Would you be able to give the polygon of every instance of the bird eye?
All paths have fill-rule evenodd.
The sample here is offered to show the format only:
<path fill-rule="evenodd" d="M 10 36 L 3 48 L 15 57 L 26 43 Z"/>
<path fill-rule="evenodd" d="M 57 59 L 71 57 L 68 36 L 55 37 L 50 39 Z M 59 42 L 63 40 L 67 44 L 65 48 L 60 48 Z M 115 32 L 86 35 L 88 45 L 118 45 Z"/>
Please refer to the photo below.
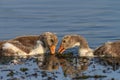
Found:
<path fill-rule="evenodd" d="M 53 44 L 54 40 L 53 39 L 50 40 Z"/>
<path fill-rule="evenodd" d="M 66 43 L 65 39 L 64 41 L 63 39 L 63 43 Z"/>

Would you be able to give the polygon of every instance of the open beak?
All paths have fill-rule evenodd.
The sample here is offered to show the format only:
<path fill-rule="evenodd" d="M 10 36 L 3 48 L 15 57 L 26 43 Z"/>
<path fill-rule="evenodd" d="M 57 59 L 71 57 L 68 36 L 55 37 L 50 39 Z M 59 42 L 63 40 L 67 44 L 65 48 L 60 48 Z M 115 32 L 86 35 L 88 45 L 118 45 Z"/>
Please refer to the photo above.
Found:
<path fill-rule="evenodd" d="M 57 46 L 54 45 L 50 46 L 50 50 L 51 54 L 55 54 L 55 51 L 56 47 Z"/>
<path fill-rule="evenodd" d="M 60 49 L 59 47 L 58 52 L 62 54 L 65 50 L 66 49 L 62 46 L 60 46 Z"/>

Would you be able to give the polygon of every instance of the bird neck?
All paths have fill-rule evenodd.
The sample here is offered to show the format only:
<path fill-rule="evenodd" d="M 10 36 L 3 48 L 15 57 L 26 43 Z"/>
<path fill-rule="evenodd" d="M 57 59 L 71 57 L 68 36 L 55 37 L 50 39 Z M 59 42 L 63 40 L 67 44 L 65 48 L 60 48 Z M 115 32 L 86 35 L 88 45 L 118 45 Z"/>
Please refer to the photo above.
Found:
<path fill-rule="evenodd" d="M 93 57 L 93 50 L 89 48 L 80 48 L 79 51 L 79 56 L 84 57 Z"/>
<path fill-rule="evenodd" d="M 36 43 L 36 45 L 32 51 L 31 50 L 30 54 L 42 54 L 46 53 L 47 49 L 48 48 L 44 47 L 44 43 L 42 41 L 38 40 Z"/>
<path fill-rule="evenodd" d="M 80 37 L 78 43 L 79 41 L 80 46 L 79 47 L 79 56 L 93 56 L 93 52 L 91 48 L 90 50 L 88 43 L 85 38 L 81 37 L 83 38 Z"/>

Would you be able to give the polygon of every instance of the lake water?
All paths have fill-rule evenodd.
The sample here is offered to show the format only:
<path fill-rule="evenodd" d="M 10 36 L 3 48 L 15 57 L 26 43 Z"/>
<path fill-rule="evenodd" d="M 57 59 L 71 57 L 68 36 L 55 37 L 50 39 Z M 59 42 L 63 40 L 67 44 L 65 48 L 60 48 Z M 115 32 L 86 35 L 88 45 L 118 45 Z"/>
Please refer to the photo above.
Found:
<path fill-rule="evenodd" d="M 98 1 L 94 0 L 83 0 L 85 1 L 79 0 L 74 1 L 72 0 L 28 0 L 1 0 L 0 3 L 0 40 L 10 39 L 16 37 L 16 36 L 27 35 L 39 34 L 43 32 L 49 31 L 57 33 L 57 34 L 60 40 L 65 34 L 79 34 L 83 36 L 88 39 L 89 44 L 91 47 L 95 47 L 107 41 L 111 41 L 120 39 L 120 32 L 119 34 L 120 26 L 120 6 L 119 8 L 120 1 L 106 0 L 102 0 Z"/>
<path fill-rule="evenodd" d="M 0 40 L 4 40 L 13 38 L 17 36 L 28 35 L 40 34 L 43 32 L 49 31 L 52 32 L 56 33 L 58 36 L 58 37 L 60 41 L 62 37 L 67 34 L 79 34 L 85 37 L 89 43 L 90 47 L 94 48 L 100 45 L 105 42 L 119 40 L 120 38 L 120 1 L 108 0 L 61 0 L 1 0 L 0 3 Z"/>

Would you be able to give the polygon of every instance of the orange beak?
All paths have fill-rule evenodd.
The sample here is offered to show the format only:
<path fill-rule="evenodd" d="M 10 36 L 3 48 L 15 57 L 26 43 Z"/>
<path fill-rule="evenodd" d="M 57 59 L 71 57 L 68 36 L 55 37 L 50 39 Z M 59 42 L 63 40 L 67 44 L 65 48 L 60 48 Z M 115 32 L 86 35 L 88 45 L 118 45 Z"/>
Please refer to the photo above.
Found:
<path fill-rule="evenodd" d="M 62 54 L 65 50 L 65 48 L 61 45 L 58 51 L 58 52 Z"/>
<path fill-rule="evenodd" d="M 50 50 L 51 54 L 55 54 L 55 52 L 56 46 L 54 45 L 53 44 L 50 48 Z"/>

